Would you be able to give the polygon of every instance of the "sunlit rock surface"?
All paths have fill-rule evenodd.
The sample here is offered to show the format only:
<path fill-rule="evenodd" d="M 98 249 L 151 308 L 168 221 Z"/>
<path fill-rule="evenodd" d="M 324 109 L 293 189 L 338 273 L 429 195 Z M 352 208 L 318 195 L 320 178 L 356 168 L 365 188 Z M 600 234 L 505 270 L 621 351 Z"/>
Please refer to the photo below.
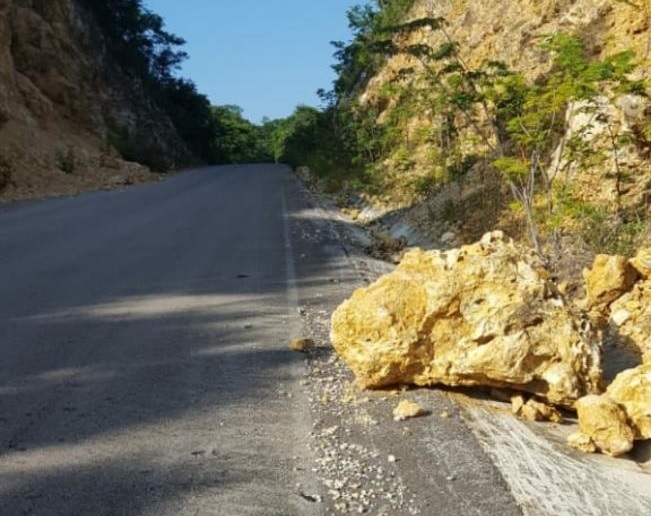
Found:
<path fill-rule="evenodd" d="M 634 432 L 628 422 L 626 413 L 620 405 L 605 396 L 589 395 L 579 400 L 576 404 L 576 408 L 579 420 L 579 426 L 582 434 L 588 436 L 597 449 L 608 455 L 615 456 L 623 455 L 632 449 L 634 440 Z M 573 444 L 580 441 L 571 439 L 568 443 Z M 590 449 L 586 445 L 586 450 Z"/>
<path fill-rule="evenodd" d="M 548 274 L 532 252 L 517 246 L 500 232 L 485 234 L 480 242 L 445 252 L 415 250 L 407 253 L 395 271 L 382 277 L 367 288 L 359 289 L 334 312 L 332 320 L 331 336 L 334 347 L 354 372 L 362 387 L 373 388 L 396 384 L 506 387 L 531 393 L 553 404 L 571 406 L 579 397 L 599 391 L 601 379 L 601 344 L 598 334 L 583 320 L 568 309 L 548 281 Z"/>
<path fill-rule="evenodd" d="M 610 307 L 609 332 L 614 339 L 630 348 L 634 348 L 640 356 L 642 361 L 646 363 L 651 363 L 651 280 L 645 280 L 637 283 L 632 290 L 613 302 Z"/>
<path fill-rule="evenodd" d="M 621 372 L 608 387 L 606 394 L 609 398 L 620 405 L 625 411 L 629 422 L 635 433 L 636 439 L 651 439 L 651 363 Z"/>
<path fill-rule="evenodd" d="M 596 318 L 605 322 L 609 305 L 631 289 L 638 277 L 638 273 L 625 257 L 614 255 L 597 255 L 591 269 L 584 270 L 583 274 L 586 292 L 585 306 Z"/>

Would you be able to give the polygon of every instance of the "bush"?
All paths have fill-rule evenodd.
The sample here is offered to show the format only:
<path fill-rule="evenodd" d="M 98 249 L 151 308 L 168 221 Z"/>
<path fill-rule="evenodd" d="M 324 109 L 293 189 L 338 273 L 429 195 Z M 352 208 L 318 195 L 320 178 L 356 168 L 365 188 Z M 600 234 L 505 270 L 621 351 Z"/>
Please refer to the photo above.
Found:
<path fill-rule="evenodd" d="M 13 168 L 9 160 L 1 156 L 0 157 L 0 191 L 4 189 L 10 182 L 12 177 L 13 172 Z"/>
<path fill-rule="evenodd" d="M 57 149 L 55 156 L 55 160 L 57 168 L 67 174 L 72 174 L 75 172 L 77 163 L 74 149 L 70 145 L 65 150 L 61 149 Z"/>

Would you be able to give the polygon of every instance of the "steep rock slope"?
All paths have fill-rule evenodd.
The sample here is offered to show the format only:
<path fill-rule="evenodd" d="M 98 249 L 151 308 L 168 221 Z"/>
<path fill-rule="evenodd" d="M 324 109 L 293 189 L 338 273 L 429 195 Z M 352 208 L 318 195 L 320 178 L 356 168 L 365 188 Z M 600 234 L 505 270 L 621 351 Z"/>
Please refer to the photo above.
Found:
<path fill-rule="evenodd" d="M 109 56 L 102 34 L 92 16 L 78 0 L 0 0 L 0 197 L 7 199 L 63 193 L 142 180 L 149 174 L 144 168 L 121 160 L 115 146 L 127 138 L 166 156 L 170 163 L 187 159 L 189 153 L 169 119 L 151 103 L 138 81 L 124 72 Z"/>
<path fill-rule="evenodd" d="M 471 70 L 488 61 L 500 61 L 532 83 L 540 80 L 549 73 L 552 62 L 550 52 L 542 49 L 541 44 L 547 35 L 561 33 L 580 35 L 590 59 L 600 59 L 627 50 L 635 52 L 636 69 L 630 79 L 648 79 L 651 72 L 651 1 L 641 0 L 632 2 L 616 0 L 528 0 L 472 2 L 468 0 L 416 0 L 407 19 L 442 18 L 446 22 L 442 31 L 423 26 L 399 37 L 396 42 L 401 46 L 425 45 L 437 49 L 447 41 L 457 42 L 460 59 Z M 639 221 L 648 216 L 651 187 L 649 128 L 651 124 L 651 103 L 643 97 L 604 92 L 604 98 L 599 100 L 599 113 L 586 123 L 586 114 L 569 106 L 567 113 L 567 132 L 557 148 L 557 154 L 572 137 L 582 131 L 591 148 L 602 154 L 587 167 L 568 167 L 562 179 L 571 181 L 573 203 L 579 206 L 589 205 L 610 217 L 614 208 L 623 208 L 625 221 Z M 428 185 L 428 175 L 433 175 L 441 154 L 428 136 L 427 129 L 441 122 L 436 119 L 436 108 L 420 105 L 405 117 L 398 92 L 406 82 L 421 88 L 430 79 L 421 60 L 406 53 L 398 53 L 369 81 L 360 97 L 361 106 L 380 110 L 379 121 L 383 123 L 402 116 L 402 144 L 390 158 L 382 164 L 390 185 L 418 184 Z M 444 189 L 438 182 L 427 206 L 414 214 L 417 221 L 435 239 L 449 231 L 465 233 L 468 240 L 500 223 L 500 210 L 511 200 L 508 191 L 497 194 L 503 183 L 491 184 L 492 176 L 479 167 L 471 167 L 462 184 L 453 179 Z M 471 134 L 466 140 L 470 143 L 461 151 L 470 154 L 474 151 Z M 474 216 L 476 220 L 464 226 L 463 219 Z M 600 118 L 608 118 L 608 123 L 600 123 Z M 400 197 L 392 200 L 400 205 Z M 402 115 L 393 114 L 402 109 Z"/>

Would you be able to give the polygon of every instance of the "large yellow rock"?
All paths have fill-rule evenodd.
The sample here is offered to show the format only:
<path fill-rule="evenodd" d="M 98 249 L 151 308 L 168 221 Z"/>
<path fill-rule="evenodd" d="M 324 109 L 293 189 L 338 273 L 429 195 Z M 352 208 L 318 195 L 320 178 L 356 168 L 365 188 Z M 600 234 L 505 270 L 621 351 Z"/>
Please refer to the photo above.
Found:
<path fill-rule="evenodd" d="M 577 401 L 575 406 L 577 411 L 580 429 L 583 434 L 587 435 L 597 448 L 604 453 L 611 456 L 621 456 L 632 449 L 634 440 L 634 431 L 628 423 L 626 413 L 622 407 L 604 395 L 589 395 Z"/>
<path fill-rule="evenodd" d="M 599 336 L 576 317 L 552 291 L 547 282 L 548 274 L 531 251 L 517 247 L 499 231 L 487 234 L 479 243 L 444 252 L 415 250 L 407 253 L 397 269 L 366 288 L 358 290 L 336 310 L 332 317 L 331 338 L 336 350 L 351 368 L 362 386 L 369 388 L 398 384 L 506 387 L 529 392 L 554 404 L 569 406 L 586 394 L 599 391 L 601 378 L 601 346 Z"/>
<path fill-rule="evenodd" d="M 651 363 L 621 372 L 608 387 L 606 394 L 609 398 L 624 408 L 629 422 L 635 433 L 636 439 L 651 439 Z"/>
<path fill-rule="evenodd" d="M 583 271 L 587 296 L 585 302 L 587 309 L 606 309 L 610 304 L 632 288 L 638 276 L 637 272 L 625 257 L 614 255 L 596 255 L 592 268 Z"/>
<path fill-rule="evenodd" d="M 613 302 L 610 307 L 609 332 L 612 339 L 628 347 L 634 347 L 644 363 L 651 363 L 651 280 L 644 280 L 637 283 L 632 290 Z"/>
<path fill-rule="evenodd" d="M 651 247 L 645 248 L 639 250 L 635 257 L 630 260 L 631 265 L 634 267 L 643 278 L 648 280 L 651 279 Z"/>

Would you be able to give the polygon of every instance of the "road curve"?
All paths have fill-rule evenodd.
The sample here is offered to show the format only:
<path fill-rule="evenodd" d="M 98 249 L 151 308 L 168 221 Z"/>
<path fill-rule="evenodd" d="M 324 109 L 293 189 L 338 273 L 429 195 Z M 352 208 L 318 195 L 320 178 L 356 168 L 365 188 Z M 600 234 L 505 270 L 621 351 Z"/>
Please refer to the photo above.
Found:
<path fill-rule="evenodd" d="M 98 192 L 77 197 L 18 204 L 0 209 L 0 515 L 267 515 L 314 514 L 317 507 L 295 487 L 299 482 L 304 490 L 317 489 L 308 469 L 296 465 L 311 463 L 307 443 L 311 423 L 308 405 L 292 394 L 304 369 L 300 357 L 286 348 L 297 318 L 293 286 L 291 246 L 288 242 L 286 185 L 294 180 L 286 168 L 272 165 L 206 168 L 121 192 Z"/>

